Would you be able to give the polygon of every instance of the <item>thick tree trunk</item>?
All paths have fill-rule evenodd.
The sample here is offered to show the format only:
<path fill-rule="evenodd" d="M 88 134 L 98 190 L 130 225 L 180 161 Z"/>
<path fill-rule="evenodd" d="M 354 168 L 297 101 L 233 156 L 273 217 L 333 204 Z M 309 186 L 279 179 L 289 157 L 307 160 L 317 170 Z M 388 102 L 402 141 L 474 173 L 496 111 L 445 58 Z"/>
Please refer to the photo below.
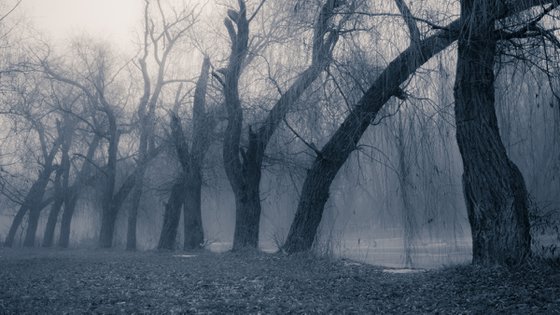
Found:
<path fill-rule="evenodd" d="M 510 265 L 523 263 L 530 254 L 530 242 L 527 193 L 522 175 L 516 165 L 509 159 L 500 137 L 495 110 L 494 81 L 494 66 L 496 50 L 495 26 L 497 5 L 492 1 L 461 1 L 461 18 L 465 22 L 462 33 L 459 39 L 457 73 L 455 88 L 455 108 L 457 131 L 457 139 L 464 166 L 463 182 L 466 204 L 473 237 L 473 264 L 503 264 Z"/>
<path fill-rule="evenodd" d="M 236 216 L 233 247 L 233 251 L 247 247 L 252 248 L 258 248 L 261 211 L 260 190 L 261 168 L 262 158 L 252 157 L 249 151 L 247 157 L 243 165 L 243 185 L 239 187 L 235 193 L 236 203 Z"/>
<path fill-rule="evenodd" d="M 181 176 L 179 180 L 173 185 L 170 196 L 165 208 L 163 225 L 160 236 L 158 245 L 158 249 L 175 250 L 176 244 L 177 231 L 179 223 L 181 211 L 181 207 L 183 204 L 185 198 L 184 193 L 186 184 L 184 180 L 184 176 Z"/>
<path fill-rule="evenodd" d="M 112 202 L 108 207 L 104 207 L 102 214 L 101 226 L 99 240 L 99 246 L 102 248 L 112 248 L 114 232 L 118 210 Z"/>
<path fill-rule="evenodd" d="M 184 210 L 184 250 L 194 250 L 202 248 L 204 241 L 204 235 L 202 223 L 201 202 L 201 196 L 202 180 L 199 168 L 198 170 L 191 170 L 194 172 L 190 177 L 186 186 L 185 197 L 183 208 Z"/>

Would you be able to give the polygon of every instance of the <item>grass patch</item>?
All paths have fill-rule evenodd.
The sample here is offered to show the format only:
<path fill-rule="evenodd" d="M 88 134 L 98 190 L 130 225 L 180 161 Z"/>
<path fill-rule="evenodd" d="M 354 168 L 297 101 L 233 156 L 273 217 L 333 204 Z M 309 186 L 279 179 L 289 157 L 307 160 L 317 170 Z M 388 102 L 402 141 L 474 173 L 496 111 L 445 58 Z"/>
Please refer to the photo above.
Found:
<path fill-rule="evenodd" d="M 133 253 L 97 250 L 15 250 L 1 249 L 0 254 L 0 313 L 256 313 L 496 313 L 551 313 L 560 311 L 560 269 L 549 264 L 537 263 L 515 270 L 466 266 L 450 267 L 442 270 L 405 274 L 385 273 L 382 268 L 341 260 L 318 258 L 309 254 L 286 256 L 282 254 L 265 254 L 252 251 L 248 252 L 215 254 L 204 251 L 191 253 L 177 252 L 147 252 Z"/>

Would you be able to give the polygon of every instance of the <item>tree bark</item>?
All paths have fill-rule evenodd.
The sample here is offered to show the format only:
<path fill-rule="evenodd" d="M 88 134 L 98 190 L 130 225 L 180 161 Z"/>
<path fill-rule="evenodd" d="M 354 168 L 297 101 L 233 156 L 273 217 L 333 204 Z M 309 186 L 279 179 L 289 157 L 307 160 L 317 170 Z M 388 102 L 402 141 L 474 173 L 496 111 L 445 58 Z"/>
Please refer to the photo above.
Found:
<path fill-rule="evenodd" d="M 458 42 L 458 53 L 457 74 L 455 86 L 455 110 L 457 130 L 456 135 L 463 162 L 463 186 L 473 241 L 473 264 L 498 264 L 513 265 L 523 263 L 530 254 L 530 229 L 528 217 L 528 200 L 523 176 L 517 167 L 508 157 L 500 136 L 495 110 L 494 81 L 494 68 L 496 53 L 496 43 L 495 26 L 498 4 L 493 1 L 471 0 L 461 2 L 462 32 Z"/>
<path fill-rule="evenodd" d="M 184 213 L 184 250 L 194 250 L 202 248 L 204 241 L 204 235 L 202 223 L 201 202 L 201 196 L 202 180 L 200 172 L 200 169 L 196 170 L 192 170 L 197 173 L 189 176 L 189 180 L 186 186 L 184 203 L 183 207 Z"/>
<path fill-rule="evenodd" d="M 184 180 L 185 176 L 181 176 L 177 182 L 175 182 L 172 188 L 171 193 L 165 208 L 163 225 L 160 236 L 157 249 L 171 250 L 175 250 L 176 246 L 176 240 L 181 211 L 181 207 L 184 201 L 184 193 L 186 185 Z"/>

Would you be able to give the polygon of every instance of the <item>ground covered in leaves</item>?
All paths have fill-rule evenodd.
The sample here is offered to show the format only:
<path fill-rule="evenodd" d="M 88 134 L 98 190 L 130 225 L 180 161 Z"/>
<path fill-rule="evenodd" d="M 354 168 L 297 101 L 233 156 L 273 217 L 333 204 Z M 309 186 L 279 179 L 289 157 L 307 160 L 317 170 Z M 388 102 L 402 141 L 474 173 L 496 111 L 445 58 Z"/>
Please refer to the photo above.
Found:
<path fill-rule="evenodd" d="M 310 313 L 412 313 L 473 314 L 502 313 L 560 313 L 560 269 L 544 263 L 513 270 L 464 266 L 407 274 L 388 273 L 381 268 L 342 260 L 332 260 L 305 255 L 286 256 L 250 252 L 215 254 L 207 252 L 189 253 L 160 253 L 156 252 L 128 253 L 114 251 L 46 250 L 29 251 L 0 249 L 0 313 L 47 313 L 51 314 L 78 313 L 188 313 L 248 314 L 253 313 L 305 314 Z"/>

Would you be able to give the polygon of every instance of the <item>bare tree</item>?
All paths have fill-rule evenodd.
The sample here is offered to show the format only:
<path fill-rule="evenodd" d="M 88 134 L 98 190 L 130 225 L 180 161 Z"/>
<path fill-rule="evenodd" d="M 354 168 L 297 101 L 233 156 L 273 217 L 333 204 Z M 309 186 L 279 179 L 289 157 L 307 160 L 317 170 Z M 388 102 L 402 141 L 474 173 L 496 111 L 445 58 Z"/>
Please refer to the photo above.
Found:
<path fill-rule="evenodd" d="M 232 45 L 228 67 L 223 71 L 224 77 L 223 81 L 225 100 L 228 113 L 228 123 L 225 136 L 223 155 L 226 173 L 233 190 L 236 201 L 236 217 L 233 250 L 237 250 L 245 247 L 257 248 L 259 238 L 259 227 L 261 212 L 260 185 L 263 160 L 267 146 L 272 136 L 291 108 L 309 86 L 313 83 L 331 62 L 333 49 L 338 39 L 341 26 L 346 22 L 349 16 L 342 19 L 338 25 L 333 25 L 337 10 L 345 5 L 340 1 L 328 0 L 322 6 L 314 26 L 312 62 L 298 77 L 280 97 L 269 112 L 261 126 L 255 129 L 250 125 L 248 129 L 248 144 L 246 149 L 240 147 L 241 136 L 243 128 L 243 109 L 239 96 L 238 88 L 242 67 L 248 52 L 249 22 L 255 15 L 248 19 L 244 1 L 239 0 L 239 11 L 229 10 L 225 23 Z"/>
<path fill-rule="evenodd" d="M 166 82 L 166 72 L 170 55 L 176 45 L 184 36 L 194 23 L 195 19 L 195 11 L 189 11 L 185 7 L 182 12 L 177 12 L 172 20 L 167 20 L 160 0 L 155 1 L 162 29 L 156 28 L 156 23 L 151 16 L 150 9 L 151 1 L 145 0 L 144 19 L 144 33 L 143 54 L 139 61 L 140 70 L 142 74 L 144 91 L 138 106 L 138 115 L 140 132 L 137 162 L 138 164 L 128 217 L 127 243 L 126 248 L 130 250 L 136 250 L 136 230 L 138 211 L 142 195 L 144 178 L 150 154 L 149 142 L 153 136 L 155 120 L 155 113 L 159 98 Z M 150 47 L 151 47 L 156 67 L 157 73 L 153 81 L 148 68 Z"/>
<path fill-rule="evenodd" d="M 176 178 L 165 208 L 164 220 L 158 245 L 158 249 L 175 249 L 175 244 L 180 215 L 181 205 L 184 210 L 184 250 L 200 249 L 204 241 L 204 233 L 202 223 L 201 194 L 202 188 L 202 171 L 204 158 L 211 142 L 210 137 L 216 124 L 214 118 L 206 111 L 206 93 L 209 76 L 210 64 L 209 58 L 205 56 L 202 66 L 201 72 L 195 88 L 192 115 L 192 140 L 190 150 L 177 111 L 181 101 L 181 88 L 177 91 L 174 111 L 171 118 L 171 135 L 177 156 L 181 165 L 180 175 Z"/>
<path fill-rule="evenodd" d="M 390 62 L 351 110 L 344 121 L 323 147 L 317 154 L 304 182 L 296 214 L 286 241 L 282 249 L 290 253 L 309 250 L 313 244 L 319 224 L 321 220 L 325 204 L 329 197 L 329 189 L 337 173 L 357 146 L 363 134 L 374 120 L 387 101 L 394 96 L 404 97 L 400 87 L 416 70 L 434 56 L 448 47 L 457 40 L 461 31 L 461 20 L 457 19 L 446 26 L 430 25 L 438 30 L 434 34 L 417 42 L 412 41 L 411 45 Z M 512 16 L 535 6 L 540 6 L 551 1 L 523 1 L 519 3 L 509 4 L 495 12 L 497 20 Z M 408 27 L 414 29 L 408 17 L 404 14 Z"/>

